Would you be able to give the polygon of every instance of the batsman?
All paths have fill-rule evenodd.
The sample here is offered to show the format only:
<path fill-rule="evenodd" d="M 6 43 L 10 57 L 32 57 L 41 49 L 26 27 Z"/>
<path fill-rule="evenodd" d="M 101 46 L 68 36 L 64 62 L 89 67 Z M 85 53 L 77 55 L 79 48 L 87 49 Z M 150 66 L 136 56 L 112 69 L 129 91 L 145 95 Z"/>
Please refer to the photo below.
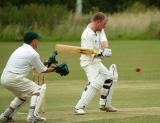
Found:
<path fill-rule="evenodd" d="M 83 69 L 85 72 L 88 79 L 88 83 L 82 94 L 80 99 L 76 105 L 75 108 L 75 114 L 81 115 L 86 113 L 85 109 L 86 107 L 95 96 L 98 89 L 99 91 L 100 89 L 100 94 L 99 109 L 103 111 L 112 112 L 116 112 L 117 110 L 116 108 L 111 105 L 112 97 L 114 88 L 116 83 L 118 79 L 118 75 L 116 65 L 112 64 L 108 70 L 102 63 L 102 59 L 106 57 L 110 57 L 112 54 L 110 47 L 109 49 L 109 44 L 105 34 L 104 29 L 106 25 L 108 20 L 105 14 L 101 12 L 97 12 L 99 13 L 96 13 L 92 19 L 92 20 L 85 29 L 82 34 L 81 39 L 81 48 L 90 49 L 95 51 L 99 53 L 99 55 L 97 56 L 91 56 L 83 54 L 81 55 L 80 60 L 80 64 Z"/>
<path fill-rule="evenodd" d="M 27 121 L 30 122 L 44 121 L 47 119 L 43 117 L 41 117 L 38 113 L 39 109 L 42 102 L 43 97 L 45 94 L 46 89 L 46 85 L 44 83 L 41 87 L 27 77 L 29 73 L 33 68 L 39 73 L 43 73 L 54 72 L 54 71 L 63 76 L 67 75 L 69 72 L 67 65 L 62 63 L 63 64 L 58 65 L 56 64 L 52 64 L 55 60 L 54 61 L 54 57 L 50 57 L 48 61 L 43 64 L 40 59 L 40 56 L 35 49 L 37 48 L 38 44 L 39 35 L 37 33 L 33 32 L 28 32 L 24 34 L 24 41 L 23 45 L 18 48 L 13 52 L 8 61 L 5 67 L 1 76 L 1 85 L 11 92 L 15 95 L 15 98 L 13 99 L 8 107 L 0 116 L 0 121 L 6 122 L 13 121 L 13 115 L 15 111 L 16 110 L 28 99 L 30 99 L 30 104 L 29 111 L 27 117 Z"/>

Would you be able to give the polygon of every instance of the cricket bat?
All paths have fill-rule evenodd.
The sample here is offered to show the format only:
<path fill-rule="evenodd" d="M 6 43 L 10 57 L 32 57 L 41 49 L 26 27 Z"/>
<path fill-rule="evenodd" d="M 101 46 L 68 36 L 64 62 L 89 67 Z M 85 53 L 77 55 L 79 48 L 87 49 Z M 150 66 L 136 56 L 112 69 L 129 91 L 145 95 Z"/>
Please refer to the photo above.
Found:
<path fill-rule="evenodd" d="M 96 51 L 89 49 L 82 48 L 77 46 L 67 45 L 60 44 L 56 44 L 55 49 L 56 50 L 59 52 L 74 53 L 78 53 L 92 56 L 94 55 L 97 56 L 98 54 Z"/>

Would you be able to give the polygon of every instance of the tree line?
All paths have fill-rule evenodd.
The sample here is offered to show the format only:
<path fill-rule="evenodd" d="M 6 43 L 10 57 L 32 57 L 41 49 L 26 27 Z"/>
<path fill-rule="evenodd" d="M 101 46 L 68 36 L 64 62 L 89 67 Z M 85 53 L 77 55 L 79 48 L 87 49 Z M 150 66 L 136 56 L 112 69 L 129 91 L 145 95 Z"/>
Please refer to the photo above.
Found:
<path fill-rule="evenodd" d="M 83 6 L 83 13 L 87 13 L 93 11 L 100 10 L 108 13 L 112 13 L 119 12 L 123 11 L 131 6 L 135 3 L 137 2 L 144 5 L 144 6 L 149 7 L 155 7 L 159 9 L 160 9 L 160 0 L 83 0 L 82 4 Z M 11 5 L 19 7 L 19 8 L 26 5 L 35 4 L 40 4 L 52 6 L 53 5 L 63 5 L 67 7 L 68 11 L 72 11 L 74 12 L 76 8 L 76 1 L 78 0 L 1 0 L 0 3 L 0 7 L 5 7 L 9 5 Z"/>

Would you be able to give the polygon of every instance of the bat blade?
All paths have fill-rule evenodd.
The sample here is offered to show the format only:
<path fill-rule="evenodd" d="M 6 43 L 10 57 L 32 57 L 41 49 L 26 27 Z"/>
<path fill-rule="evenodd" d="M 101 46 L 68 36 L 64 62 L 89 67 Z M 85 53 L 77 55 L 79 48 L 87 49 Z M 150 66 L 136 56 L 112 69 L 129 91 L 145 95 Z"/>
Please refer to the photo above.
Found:
<path fill-rule="evenodd" d="M 94 51 L 95 50 L 81 48 L 76 46 L 66 45 L 60 44 L 56 44 L 55 49 L 59 52 L 73 53 L 77 53 L 89 55 L 98 55 L 98 53 Z"/>

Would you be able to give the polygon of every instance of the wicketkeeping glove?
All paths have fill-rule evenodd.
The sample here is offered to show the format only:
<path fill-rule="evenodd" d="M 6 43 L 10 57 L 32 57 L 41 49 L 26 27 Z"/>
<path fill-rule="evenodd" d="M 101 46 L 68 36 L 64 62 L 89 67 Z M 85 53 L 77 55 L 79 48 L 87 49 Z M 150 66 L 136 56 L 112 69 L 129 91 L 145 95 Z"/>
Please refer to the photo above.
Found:
<path fill-rule="evenodd" d="M 67 64 L 63 63 L 57 66 L 55 71 L 57 72 L 55 73 L 58 73 L 62 76 L 67 76 L 65 75 L 69 74 L 69 70 Z"/>

